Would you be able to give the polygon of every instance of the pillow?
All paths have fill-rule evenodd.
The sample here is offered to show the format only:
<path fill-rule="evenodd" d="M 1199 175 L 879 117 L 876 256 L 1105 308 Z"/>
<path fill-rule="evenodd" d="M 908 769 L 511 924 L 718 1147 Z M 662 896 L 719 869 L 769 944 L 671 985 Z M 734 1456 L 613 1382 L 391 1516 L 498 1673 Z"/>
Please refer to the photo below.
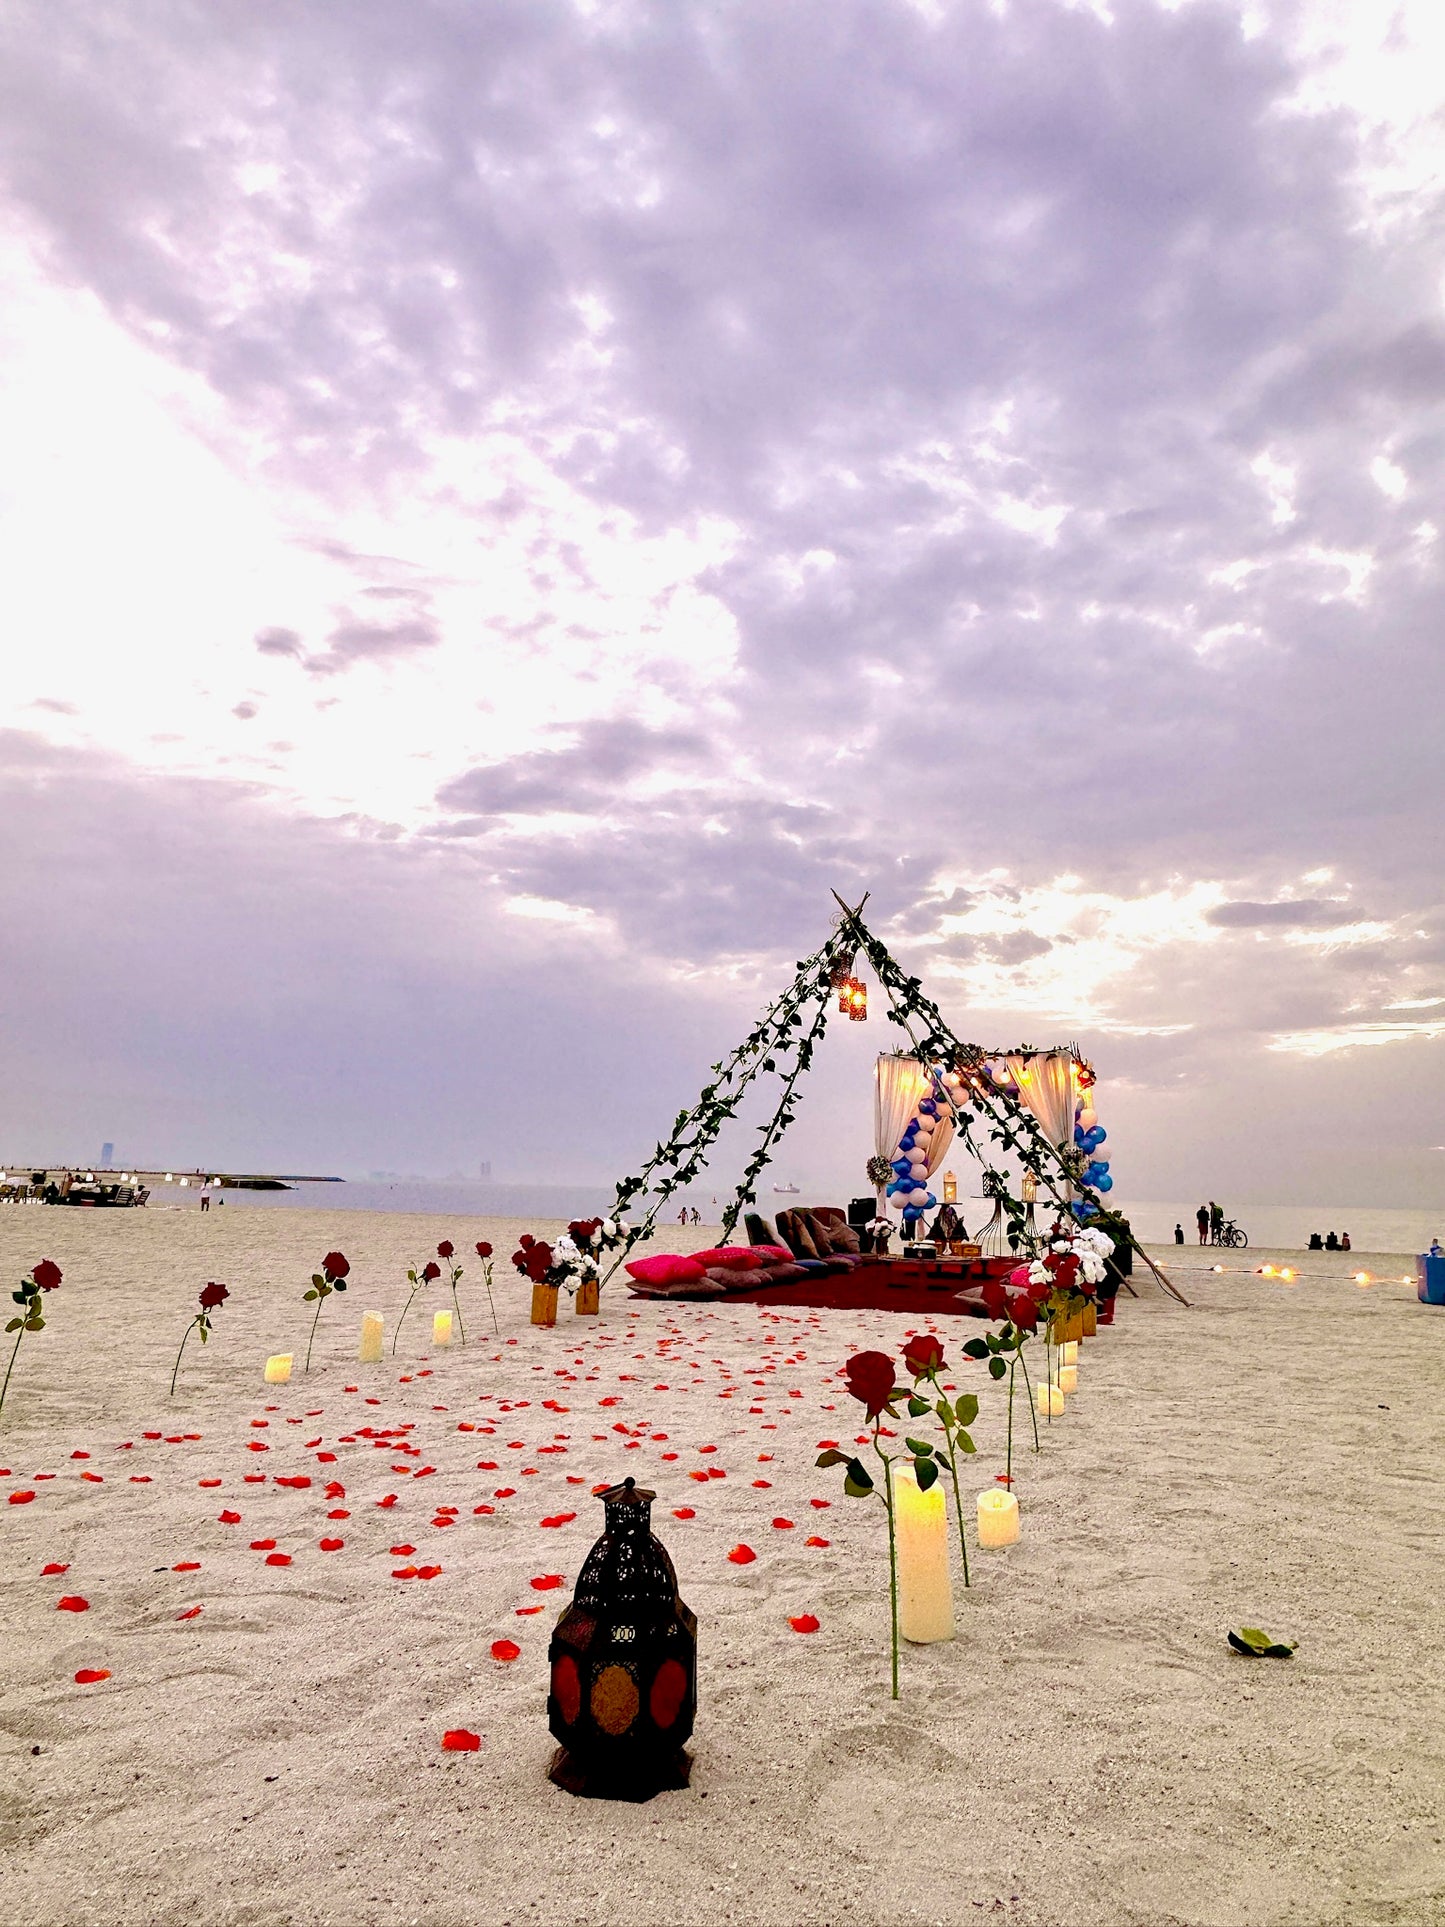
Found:
<path fill-rule="evenodd" d="M 824 1259 L 831 1254 L 832 1247 L 829 1227 L 822 1223 L 811 1209 L 801 1209 L 794 1212 L 795 1223 L 800 1223 L 806 1231 L 818 1256 Z"/>
<path fill-rule="evenodd" d="M 724 1296 L 725 1292 L 722 1286 L 701 1273 L 696 1279 L 684 1278 L 665 1283 L 634 1283 L 630 1289 L 631 1297 L 661 1299 L 716 1299 Z"/>
<path fill-rule="evenodd" d="M 756 1243 L 750 1248 L 760 1255 L 765 1265 L 778 1264 L 790 1264 L 794 1261 L 793 1254 L 786 1246 L 775 1243 Z"/>
<path fill-rule="evenodd" d="M 749 1244 L 753 1246 L 778 1245 L 781 1241 L 776 1231 L 767 1218 L 755 1212 L 745 1213 L 744 1224 Z"/>
<path fill-rule="evenodd" d="M 802 1221 L 802 1214 L 793 1210 L 778 1214 L 777 1225 L 780 1235 L 798 1258 L 816 1259 L 819 1254 L 815 1243 Z"/>
<path fill-rule="evenodd" d="M 766 1276 L 767 1282 L 776 1284 L 788 1282 L 806 1276 L 806 1271 L 800 1262 L 791 1259 L 768 1267 L 765 1273 L 754 1275 L 760 1279 Z"/>
<path fill-rule="evenodd" d="M 850 1226 L 843 1211 L 835 1207 L 817 1207 L 811 1213 L 820 1233 L 827 1238 L 829 1251 L 834 1254 L 845 1253 L 859 1254 L 861 1247 L 858 1231 Z"/>
<path fill-rule="evenodd" d="M 672 1254 L 658 1254 L 626 1263 L 625 1269 L 632 1278 L 646 1284 L 655 1285 L 698 1281 L 704 1277 L 704 1266 L 691 1256 Z"/>
<path fill-rule="evenodd" d="M 747 1270 L 756 1269 L 767 1261 L 753 1247 L 737 1246 L 723 1246 L 691 1253 L 692 1260 L 706 1269 L 717 1268 Z"/>

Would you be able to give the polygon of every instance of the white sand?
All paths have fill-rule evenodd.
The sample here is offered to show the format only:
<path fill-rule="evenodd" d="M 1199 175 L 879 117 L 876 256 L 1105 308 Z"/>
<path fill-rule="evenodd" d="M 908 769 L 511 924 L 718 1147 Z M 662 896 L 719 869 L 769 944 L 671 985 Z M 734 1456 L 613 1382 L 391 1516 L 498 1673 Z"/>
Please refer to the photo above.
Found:
<path fill-rule="evenodd" d="M 516 1225 L 326 1212 L 96 1213 L 0 1208 L 5 1278 L 50 1255 L 66 1270 L 44 1333 L 26 1337 L 0 1429 L 0 1492 L 35 1491 L 32 1503 L 0 1505 L 5 1616 L 0 1920 L 5 1923 L 630 1922 L 894 1923 L 999 1919 L 1045 1927 L 1329 1927 L 1445 1921 L 1439 1392 L 1445 1321 L 1398 1284 L 1357 1291 L 1350 1270 L 1406 1271 L 1401 1259 L 1292 1257 L 1326 1276 L 1286 1289 L 1246 1276 L 1179 1275 L 1197 1308 L 1180 1311 L 1147 1283 L 1085 1355 L 1080 1394 L 1020 1471 L 1026 1537 L 1008 1553 L 976 1556 L 955 1643 L 905 1651 L 901 1703 L 887 1699 L 886 1559 L 880 1509 L 843 1500 L 836 1475 L 813 1470 L 818 1440 L 856 1435 L 859 1412 L 832 1377 L 853 1342 L 900 1347 L 906 1319 L 604 1300 L 603 1317 L 534 1334 L 507 1259 Z M 602 1523 L 590 1486 L 631 1473 L 658 1489 L 655 1519 L 701 1627 L 694 1787 L 639 1808 L 572 1799 L 546 1782 L 545 1642 L 567 1591 L 533 1592 L 532 1576 L 574 1573 Z M 393 1367 L 352 1364 L 360 1311 L 399 1309 L 402 1270 L 444 1236 L 497 1243 L 504 1339 L 428 1356 L 432 1290 Z M 272 1393 L 259 1382 L 265 1353 L 305 1349 L 307 1273 L 334 1246 L 352 1258 L 354 1289 L 327 1304 L 312 1378 Z M 233 1289 L 210 1348 L 189 1347 L 177 1398 L 166 1398 L 172 1356 L 200 1285 L 214 1277 Z M 1233 1658 L 1224 1630 L 1256 1623 L 1301 1642 L 1289 1663 Z M 336 1441 L 365 1425 L 413 1424 L 417 1457 Z M 1002 1402 L 993 1396 L 980 1423 L 979 1489 L 1001 1465 Z M 462 1292 L 475 1342 L 486 1323 L 473 1263 Z M 443 1754 L 444 1729 L 479 1731 L 479 1754 Z M 271 1568 L 250 1541 L 269 1537 L 294 1563 Z M 395 1568 L 431 1563 L 437 1579 L 396 1581 Z M 523 1649 L 509 1667 L 489 1657 L 499 1636 Z M 101 1686 L 72 1683 L 85 1666 L 111 1669 Z M 62 1593 L 89 1599 L 84 1615 L 56 1611 Z M 787 1623 L 808 1610 L 823 1623 L 808 1637 Z M 725 1557 L 741 1541 L 759 1553 L 745 1568 Z M 945 1340 L 979 1328 L 940 1319 Z"/>

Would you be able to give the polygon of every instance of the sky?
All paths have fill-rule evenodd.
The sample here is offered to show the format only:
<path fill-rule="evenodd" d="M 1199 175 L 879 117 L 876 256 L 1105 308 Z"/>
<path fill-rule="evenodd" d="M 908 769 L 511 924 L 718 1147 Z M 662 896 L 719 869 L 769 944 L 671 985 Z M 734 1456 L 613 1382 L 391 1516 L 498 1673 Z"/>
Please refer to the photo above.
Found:
<path fill-rule="evenodd" d="M 1445 504 L 1445 13 L 1431 0 L 707 0 L 135 0 L 12 0 L 0 16 L 0 822 L 0 968 L 7 988 L 0 1157 L 193 1163 L 605 1180 L 629 1170 L 829 925 L 836 888 L 934 992 L 957 1033 L 987 1046 L 1078 1039 L 1097 1065 L 1118 1196 L 1433 1205 L 1445 1176 L 1442 551 Z M 780 1174 L 846 1197 L 871 1147 L 871 1057 L 896 1045 L 875 993 L 870 1024 L 832 1027 Z"/>

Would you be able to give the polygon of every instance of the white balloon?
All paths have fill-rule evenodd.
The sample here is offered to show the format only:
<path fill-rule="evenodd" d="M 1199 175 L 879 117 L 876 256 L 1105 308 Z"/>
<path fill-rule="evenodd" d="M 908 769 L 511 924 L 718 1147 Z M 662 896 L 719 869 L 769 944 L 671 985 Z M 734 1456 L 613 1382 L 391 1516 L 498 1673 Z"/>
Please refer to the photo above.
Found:
<path fill-rule="evenodd" d="M 926 1138 L 931 1136 L 935 1127 L 934 1120 L 930 1117 L 924 1117 L 918 1121 L 915 1133 L 916 1138 Z"/>
<path fill-rule="evenodd" d="M 927 1176 L 927 1164 L 923 1161 L 915 1161 L 910 1168 L 910 1175 L 917 1182 L 923 1182 Z"/>
<path fill-rule="evenodd" d="M 1097 1122 L 1097 1115 L 1093 1108 L 1086 1106 L 1079 1115 L 1078 1121 L 1081 1128 L 1086 1132 L 1094 1128 Z"/>

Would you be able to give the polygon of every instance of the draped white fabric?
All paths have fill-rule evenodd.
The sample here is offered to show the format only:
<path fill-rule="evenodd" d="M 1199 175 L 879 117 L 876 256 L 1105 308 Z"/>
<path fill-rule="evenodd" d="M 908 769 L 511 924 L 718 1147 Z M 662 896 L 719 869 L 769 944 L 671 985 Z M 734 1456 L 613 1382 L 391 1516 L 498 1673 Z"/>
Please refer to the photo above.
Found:
<path fill-rule="evenodd" d="M 943 1108 L 935 1119 L 926 1160 L 928 1176 L 930 1180 L 942 1164 L 955 1135 L 955 1126 L 951 1115 Z"/>
<path fill-rule="evenodd" d="M 900 1137 L 916 1110 L 917 1103 L 927 1094 L 928 1085 L 916 1058 L 879 1054 L 875 1069 L 875 1151 L 878 1156 L 891 1159 L 896 1151 Z"/>
<path fill-rule="evenodd" d="M 916 1113 L 919 1102 L 929 1095 L 931 1083 L 916 1058 L 879 1055 L 875 1072 L 875 1149 L 878 1156 L 893 1159 L 901 1136 Z M 952 1118 L 942 1114 L 933 1120 L 931 1132 L 921 1139 L 916 1155 L 930 1179 L 941 1165 L 956 1134 Z M 880 1210 L 885 1187 L 879 1187 Z"/>
<path fill-rule="evenodd" d="M 1037 1119 L 1045 1135 L 1061 1151 L 1067 1149 L 1073 1139 L 1075 1093 L 1072 1074 L 1073 1060 L 1069 1052 L 1061 1051 L 1030 1057 L 1010 1056 L 1007 1061 L 1025 1103 Z"/>

